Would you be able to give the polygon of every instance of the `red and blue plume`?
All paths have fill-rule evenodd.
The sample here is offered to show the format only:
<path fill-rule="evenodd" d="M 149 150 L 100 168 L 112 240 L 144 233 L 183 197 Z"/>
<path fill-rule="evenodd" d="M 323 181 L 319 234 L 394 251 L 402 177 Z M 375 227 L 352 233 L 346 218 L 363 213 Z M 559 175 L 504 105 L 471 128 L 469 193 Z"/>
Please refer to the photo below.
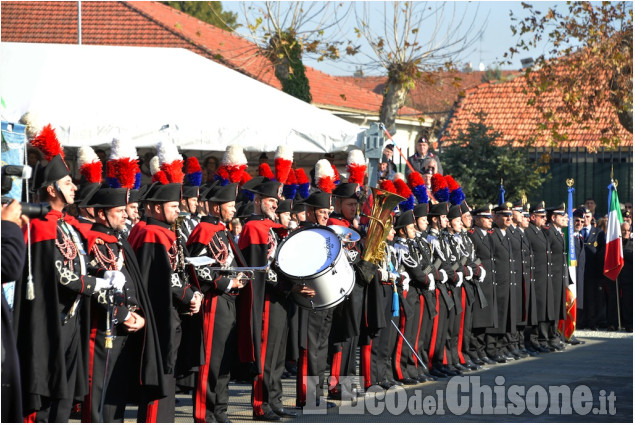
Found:
<path fill-rule="evenodd" d="M 220 185 L 224 186 L 230 183 L 229 177 L 230 179 L 229 172 L 227 166 L 222 165 L 218 167 L 214 176 L 215 180 L 219 181 Z"/>
<path fill-rule="evenodd" d="M 78 153 L 78 165 L 80 173 L 84 178 L 87 183 L 97 183 L 101 182 L 103 165 L 99 158 L 91 147 L 87 146 L 80 146 Z"/>
<path fill-rule="evenodd" d="M 290 173 L 293 161 L 293 152 L 289 146 L 281 145 L 277 148 L 274 159 L 275 173 L 275 178 L 279 183 L 285 184 Z"/>
<path fill-rule="evenodd" d="M 285 199 L 289 199 L 293 200 L 294 199 L 298 189 L 298 186 L 296 176 L 294 172 L 289 172 L 287 179 L 283 186 L 283 194 Z"/>
<path fill-rule="evenodd" d="M 425 185 L 423 178 L 419 172 L 414 171 L 409 174 L 407 178 L 409 186 L 418 203 L 420 204 L 429 202 L 429 198 L 427 188 Z"/>
<path fill-rule="evenodd" d="M 137 189 L 140 185 L 141 172 L 138 163 L 138 157 L 134 144 L 130 138 L 119 137 L 113 139 L 111 146 L 111 153 L 107 163 L 106 178 L 108 185 L 113 188 L 118 188 Z"/>
<path fill-rule="evenodd" d="M 216 179 L 220 181 L 221 185 L 225 185 L 229 183 L 240 183 L 243 178 L 243 175 L 247 168 L 247 160 L 242 148 L 240 145 L 229 145 L 227 148 L 221 161 L 221 165 L 217 170 L 217 174 Z"/>
<path fill-rule="evenodd" d="M 54 157 L 59 154 L 64 161 L 64 152 L 62 147 L 51 124 L 47 124 L 35 138 L 30 141 L 31 145 L 42 151 L 46 160 L 49 161 Z"/>
<path fill-rule="evenodd" d="M 160 166 L 160 170 L 164 172 L 167 178 L 170 183 L 183 183 L 184 176 L 183 169 L 183 158 L 178 152 L 177 147 L 172 143 L 163 139 L 157 146 L 157 155 L 159 159 Z"/>
<path fill-rule="evenodd" d="M 199 162 L 197 158 L 193 156 L 187 158 L 185 166 L 185 175 L 184 184 L 191 186 L 200 186 L 202 181 L 202 169 Z"/>
<path fill-rule="evenodd" d="M 162 184 L 166 185 L 170 183 L 168 180 L 167 176 L 162 170 L 158 170 L 152 177 L 152 182 L 159 182 Z"/>
<path fill-rule="evenodd" d="M 239 186 L 241 187 L 247 182 L 252 179 L 251 174 L 250 176 L 248 172 L 244 171 L 242 176 L 240 182 Z M 244 189 L 240 189 L 244 195 L 249 201 L 253 201 L 255 198 L 255 194 L 252 192 Z"/>
<path fill-rule="evenodd" d="M 261 163 L 258 168 L 258 172 L 259 176 L 265 177 L 266 179 L 271 180 L 275 180 L 274 174 L 273 173 L 270 167 L 267 163 Z"/>
<path fill-rule="evenodd" d="M 310 181 L 306 173 L 303 168 L 299 168 L 295 170 L 296 181 L 298 185 L 298 191 L 301 197 L 304 199 L 308 198 L 310 189 Z"/>
<path fill-rule="evenodd" d="M 461 187 L 452 176 L 446 175 L 444 177 L 448 186 L 449 194 L 449 200 L 452 205 L 459 205 L 465 198 L 464 194 Z"/>
<path fill-rule="evenodd" d="M 449 191 L 448 186 L 442 174 L 437 173 L 433 175 L 431 180 L 432 192 L 436 200 L 440 202 L 447 202 L 449 199 Z"/>
<path fill-rule="evenodd" d="M 320 190 L 327 193 L 331 193 L 336 186 L 335 181 L 336 181 L 335 176 L 334 168 L 331 164 L 327 159 L 321 159 L 316 163 L 315 170 L 315 180 L 317 185 Z"/>
<path fill-rule="evenodd" d="M 408 210 L 414 209 L 414 203 L 415 199 L 413 194 L 411 190 L 406 183 L 406 182 L 401 179 L 397 178 L 398 179 L 394 179 L 394 185 L 397 191 L 397 194 L 406 199 L 399 203 L 399 207 L 402 212 Z"/>

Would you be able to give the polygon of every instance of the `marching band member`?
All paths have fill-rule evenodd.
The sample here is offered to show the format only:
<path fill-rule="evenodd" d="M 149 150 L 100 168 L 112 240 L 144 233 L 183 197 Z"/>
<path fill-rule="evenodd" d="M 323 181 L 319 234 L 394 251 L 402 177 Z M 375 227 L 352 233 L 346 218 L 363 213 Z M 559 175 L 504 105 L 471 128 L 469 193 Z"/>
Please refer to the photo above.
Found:
<path fill-rule="evenodd" d="M 302 308 L 299 311 L 299 340 L 300 350 L 298 364 L 296 396 L 296 407 L 304 407 L 307 402 L 307 395 L 315 395 L 316 406 L 320 403 L 322 383 L 322 373 L 327 366 L 328 344 L 333 315 L 333 308 L 318 310 L 310 310 Z M 305 200 L 307 221 L 300 223 L 300 227 L 309 227 L 317 225 L 326 226 L 329 217 L 331 205 L 331 193 L 316 190 Z M 315 295 L 315 291 L 309 287 L 295 284 L 292 291 L 309 298 Z M 317 388 L 308 388 L 308 377 L 317 377 Z M 320 161 L 325 161 L 320 159 L 316 168 L 316 178 L 320 173 Z M 327 408 L 334 407 L 335 403 L 327 402 Z"/>
<path fill-rule="evenodd" d="M 116 233 L 124 227 L 130 188 L 101 188 L 87 202 L 95 211 L 96 222 L 92 227 L 87 243 L 87 248 L 91 258 L 90 266 L 102 275 L 108 271 L 117 271 L 122 274 L 114 281 L 114 291 L 102 290 L 92 301 L 90 330 L 90 349 L 88 354 L 89 392 L 82 405 L 82 422 L 123 422 L 126 403 L 137 399 L 140 387 L 145 391 L 156 391 L 158 396 L 162 395 L 162 381 L 156 372 L 162 361 L 159 349 L 153 314 L 134 253 L 128 242 L 117 238 Z M 104 340 L 110 340 L 111 349 L 105 346 Z M 99 411 L 103 393 L 103 410 Z"/>
<path fill-rule="evenodd" d="M 48 164 L 38 169 L 34 179 L 34 185 L 39 191 L 39 200 L 48 204 L 51 208 L 44 218 L 33 219 L 28 227 L 24 228 L 25 243 L 31 243 L 32 275 L 26 267 L 22 279 L 16 283 L 14 303 L 14 322 L 21 372 L 25 422 L 68 422 L 73 401 L 82 399 L 88 391 L 86 355 L 88 350 L 88 336 L 82 323 L 88 310 L 87 298 L 100 291 L 112 287 L 112 279 L 120 272 L 107 272 L 103 279 L 88 275 L 85 245 L 80 236 L 79 222 L 64 212 L 65 207 L 73 203 L 76 190 L 65 162 L 63 150 L 51 126 L 47 125 L 31 143 L 44 152 Z"/>
<path fill-rule="evenodd" d="M 274 270 L 270 270 L 266 273 L 256 273 L 254 279 L 248 283 L 239 296 L 239 354 L 241 362 L 255 364 L 255 376 L 252 389 L 253 416 L 254 420 L 279 421 L 283 417 L 293 417 L 297 415 L 282 406 L 282 386 L 281 377 L 284 370 L 285 348 L 287 337 L 287 298 Z M 248 189 L 255 194 L 254 207 L 255 214 L 246 219 L 239 242 L 239 247 L 248 266 L 262 267 L 272 263 L 274 255 L 282 237 L 286 235 L 287 229 L 275 222 L 276 218 L 275 212 L 282 193 L 282 183 L 275 181 L 266 181 Z"/>
<path fill-rule="evenodd" d="M 240 289 L 245 286 L 244 276 L 241 272 L 234 277 L 229 277 L 229 272 L 211 271 L 209 266 L 196 267 L 195 275 L 199 286 L 204 295 L 201 308 L 203 319 L 203 332 L 205 356 L 205 362 L 199 369 L 194 396 L 194 418 L 196 422 L 228 422 L 227 409 L 229 397 L 229 384 L 231 364 L 236 354 L 236 337 L 237 325 L 235 301 Z M 194 229 L 187 242 L 188 251 L 195 256 L 206 255 L 216 261 L 210 266 L 225 268 L 244 267 L 246 263 L 227 228 L 236 211 L 235 204 L 238 188 L 236 182 L 227 185 L 215 187 L 202 197 L 208 204 L 209 215 L 201 217 L 201 222 Z"/>
<path fill-rule="evenodd" d="M 198 314 L 202 297 L 201 293 L 192 289 L 184 273 L 184 247 L 178 243 L 174 229 L 179 213 L 183 177 L 182 168 L 182 160 L 175 146 L 161 141 L 159 147 L 160 169 L 157 173 L 158 183 L 152 187 L 146 197 L 150 214 L 145 225 L 135 239 L 133 245 L 139 264 L 142 278 L 147 286 L 153 312 L 156 319 L 163 366 L 157 373 L 162 374 L 166 382 L 166 397 L 159 399 L 143 394 L 138 413 L 138 420 L 145 422 L 174 422 L 177 355 L 183 331 L 181 314 Z M 190 347 L 189 351 L 196 357 L 199 347 Z M 199 365 L 198 358 L 191 361 Z"/>

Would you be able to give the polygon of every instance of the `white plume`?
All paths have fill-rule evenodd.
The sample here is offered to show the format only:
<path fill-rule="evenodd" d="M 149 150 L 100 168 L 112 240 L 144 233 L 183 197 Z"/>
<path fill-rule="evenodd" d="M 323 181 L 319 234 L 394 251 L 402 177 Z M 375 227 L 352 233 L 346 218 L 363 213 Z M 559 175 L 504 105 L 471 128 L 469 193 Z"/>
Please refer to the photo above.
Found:
<path fill-rule="evenodd" d="M 157 173 L 160 169 L 160 165 L 158 156 L 153 156 L 151 160 L 150 161 L 149 166 L 151 175 L 153 175 Z"/>
<path fill-rule="evenodd" d="M 293 161 L 293 151 L 291 147 L 284 145 L 279 145 L 276 151 L 274 159 L 279 158 L 285 159 L 286 160 Z"/>
<path fill-rule="evenodd" d="M 351 150 L 348 155 L 347 164 L 364 165 L 366 165 L 366 160 L 364 154 L 361 150 L 357 149 Z"/>
<path fill-rule="evenodd" d="M 182 156 L 178 153 L 178 149 L 174 144 L 170 142 L 165 140 L 161 140 L 158 144 L 157 149 L 157 155 L 159 159 L 159 164 L 166 164 L 171 163 L 176 160 L 183 160 Z"/>
<path fill-rule="evenodd" d="M 315 182 L 319 181 L 319 179 L 323 177 L 327 177 L 334 178 L 335 176 L 331 163 L 326 159 L 321 159 L 316 163 L 315 170 Z"/>
<path fill-rule="evenodd" d="M 94 150 L 90 146 L 82 145 L 78 151 L 78 167 L 80 168 L 84 165 L 89 163 L 98 162 L 100 161 Z"/>
<path fill-rule="evenodd" d="M 241 146 L 237 144 L 228 146 L 222 158 L 221 165 L 234 166 L 247 164 L 247 159 L 245 155 Z"/>
<path fill-rule="evenodd" d="M 110 158 L 112 160 L 126 158 L 134 159 L 138 159 L 137 152 L 131 137 L 123 136 L 119 136 L 112 139 Z"/>

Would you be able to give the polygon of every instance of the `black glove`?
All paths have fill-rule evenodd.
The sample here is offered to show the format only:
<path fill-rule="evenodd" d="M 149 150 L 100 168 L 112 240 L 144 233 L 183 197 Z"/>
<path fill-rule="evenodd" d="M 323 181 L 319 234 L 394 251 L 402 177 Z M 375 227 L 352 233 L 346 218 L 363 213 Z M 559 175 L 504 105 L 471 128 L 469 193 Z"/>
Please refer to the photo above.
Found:
<path fill-rule="evenodd" d="M 364 281 L 365 284 L 369 284 L 374 278 L 378 268 L 379 267 L 370 262 L 360 259 L 356 266 L 358 270 L 360 275 Z"/>

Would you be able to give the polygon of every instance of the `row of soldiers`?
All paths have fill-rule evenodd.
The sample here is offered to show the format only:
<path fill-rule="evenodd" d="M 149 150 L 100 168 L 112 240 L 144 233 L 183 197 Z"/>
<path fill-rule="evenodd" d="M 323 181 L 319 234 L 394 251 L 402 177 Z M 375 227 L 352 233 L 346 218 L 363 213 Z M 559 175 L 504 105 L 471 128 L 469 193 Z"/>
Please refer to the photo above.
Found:
<path fill-rule="evenodd" d="M 183 162 L 172 144 L 160 143 L 154 182 L 137 191 L 136 153 L 124 152 L 128 143 L 114 142 L 105 184 L 87 183 L 82 194 L 80 219 L 66 213 L 77 193 L 53 130 L 48 127 L 30 143 L 44 151 L 48 161 L 35 178 L 40 200 L 52 208 L 44 218 L 33 220 L 25 233 L 31 260 L 16 285 L 13 307 L 22 389 L 14 393 L 27 421 L 67 422 L 73 406 L 80 400 L 83 421 L 123 422 L 126 405 L 137 404 L 139 422 L 174 422 L 176 383 L 192 387 L 195 422 L 228 422 L 229 380 L 237 361 L 252 381 L 253 419 L 271 421 L 298 415 L 282 405 L 282 377 L 287 359 L 297 362 L 296 407 L 320 405 L 324 371 L 330 367 L 328 387 L 332 398 L 432 380 L 543 352 L 562 350 L 564 345 L 555 323 L 564 316 L 567 269 L 561 228 L 567 224 L 563 207 L 550 209 L 551 224 L 547 227 L 545 205 L 504 204 L 471 210 L 465 201 L 401 206 L 386 237 L 382 262 L 364 261 L 366 226 L 357 214 L 365 197 L 360 188 L 366 171 L 349 163 L 349 182 L 324 184 L 330 165 L 315 167 L 316 188 L 303 199 L 282 199 L 287 179 L 255 178 L 245 182 L 243 166 L 204 186 L 183 183 Z M 359 244 L 346 244 L 346 258 L 355 272 L 355 283 L 348 297 L 335 307 L 320 309 L 300 308 L 294 299 L 315 297 L 315 289 L 290 278 L 275 267 L 278 247 L 299 230 L 332 224 L 357 230 L 363 237 Z M 237 212 L 237 199 L 254 197 L 242 207 L 254 211 L 247 215 L 237 244 L 228 229 Z M 360 348 L 362 387 L 352 390 L 339 378 L 356 374 L 356 348 Z M 137 202 L 143 217 L 137 223 L 132 220 Z M 87 170 L 100 161 L 89 158 Z M 83 176 L 102 174 L 93 170 Z"/>

